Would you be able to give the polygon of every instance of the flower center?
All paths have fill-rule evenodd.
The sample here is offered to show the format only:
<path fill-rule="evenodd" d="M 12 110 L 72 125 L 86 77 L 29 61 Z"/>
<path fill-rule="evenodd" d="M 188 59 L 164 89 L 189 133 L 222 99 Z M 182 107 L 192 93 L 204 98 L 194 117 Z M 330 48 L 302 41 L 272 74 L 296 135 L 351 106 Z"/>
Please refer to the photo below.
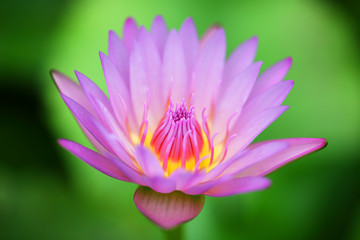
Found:
<path fill-rule="evenodd" d="M 181 104 L 174 105 L 171 101 L 166 114 L 160 123 L 155 132 L 151 141 L 151 145 L 162 163 L 164 171 L 170 173 L 175 169 L 180 167 L 190 169 L 199 161 L 199 156 L 202 150 L 203 146 L 202 130 L 194 115 L 194 105 L 188 109 L 183 101 Z"/>

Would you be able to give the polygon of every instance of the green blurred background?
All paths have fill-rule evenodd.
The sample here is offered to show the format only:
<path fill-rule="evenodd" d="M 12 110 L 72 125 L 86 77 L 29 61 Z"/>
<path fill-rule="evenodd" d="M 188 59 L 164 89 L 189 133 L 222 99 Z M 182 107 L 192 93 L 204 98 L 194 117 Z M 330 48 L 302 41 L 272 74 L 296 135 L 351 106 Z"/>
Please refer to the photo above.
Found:
<path fill-rule="evenodd" d="M 121 35 L 122 24 L 126 17 L 133 16 L 139 24 L 149 27 L 154 16 L 162 14 L 170 28 L 178 28 L 187 16 L 194 18 L 200 35 L 213 23 L 219 23 L 226 29 L 228 54 L 240 43 L 254 35 L 259 36 L 259 47 L 256 59 L 264 61 L 262 70 L 288 56 L 293 56 L 293 66 L 286 78 L 295 80 L 295 85 L 285 103 L 292 107 L 264 132 L 258 140 L 277 138 L 300 137 L 324 137 L 330 142 L 326 149 L 297 161 L 270 175 L 274 185 L 265 191 L 223 198 L 207 198 L 204 209 L 196 219 L 186 224 L 186 239 L 347 239 L 351 240 L 360 239 L 360 168 L 359 151 L 360 87 L 359 6 L 350 0 L 340 1 L 279 0 L 275 1 L 218 1 L 214 0 L 190 1 L 154 1 L 76 0 L 71 1 L 21 0 L 0 2 L 0 32 L 1 120 L 2 152 L 0 166 L 0 239 L 77 239 L 163 239 L 163 233 L 137 211 L 132 199 L 136 186 L 109 178 L 88 166 L 58 146 L 56 140 L 60 138 L 68 138 L 89 145 L 59 95 L 49 75 L 49 70 L 55 68 L 74 78 L 74 68 L 84 73 L 104 88 L 104 80 L 98 55 L 99 50 L 107 52 L 107 31 L 113 29 Z"/>

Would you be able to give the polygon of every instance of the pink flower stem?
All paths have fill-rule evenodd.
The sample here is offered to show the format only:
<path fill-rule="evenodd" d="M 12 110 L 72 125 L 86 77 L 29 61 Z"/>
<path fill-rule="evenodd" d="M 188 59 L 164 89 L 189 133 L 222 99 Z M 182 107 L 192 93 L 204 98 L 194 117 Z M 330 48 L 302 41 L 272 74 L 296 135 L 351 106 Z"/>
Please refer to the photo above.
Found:
<path fill-rule="evenodd" d="M 180 225 L 175 228 L 169 230 L 165 230 L 166 238 L 166 240 L 182 240 L 183 238 L 183 226 L 182 224 Z"/>

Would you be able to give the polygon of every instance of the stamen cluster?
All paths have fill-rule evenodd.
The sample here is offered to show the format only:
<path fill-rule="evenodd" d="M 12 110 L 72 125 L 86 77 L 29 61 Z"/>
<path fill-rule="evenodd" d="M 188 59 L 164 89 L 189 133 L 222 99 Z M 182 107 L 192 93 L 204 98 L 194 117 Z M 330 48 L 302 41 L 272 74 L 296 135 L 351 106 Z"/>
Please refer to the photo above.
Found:
<path fill-rule="evenodd" d="M 186 168 L 186 165 L 192 161 L 196 163 L 199 159 L 199 155 L 203 146 L 202 132 L 199 123 L 195 120 L 194 111 L 195 107 L 191 106 L 188 110 L 184 101 L 180 104 L 175 104 L 171 101 L 166 114 L 156 130 L 151 141 L 151 144 L 154 150 L 158 154 L 160 161 L 161 159 L 164 171 L 168 170 L 169 161 L 176 167 L 181 167 Z"/>

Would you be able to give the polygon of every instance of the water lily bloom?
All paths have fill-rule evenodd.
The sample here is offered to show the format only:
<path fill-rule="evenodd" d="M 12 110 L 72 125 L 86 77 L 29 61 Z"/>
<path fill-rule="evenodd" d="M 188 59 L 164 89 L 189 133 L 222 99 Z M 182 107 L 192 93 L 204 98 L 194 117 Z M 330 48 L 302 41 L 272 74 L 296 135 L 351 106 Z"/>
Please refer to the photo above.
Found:
<path fill-rule="evenodd" d="M 262 62 L 254 62 L 258 41 L 257 37 L 253 37 L 242 44 L 225 60 L 226 45 L 224 29 L 217 26 L 212 28 L 199 40 L 192 18 L 186 19 L 179 31 L 173 29 L 169 32 L 162 16 L 154 18 L 150 31 L 138 26 L 132 18 L 126 19 L 121 39 L 114 31 L 109 31 L 108 56 L 100 51 L 100 58 L 107 86 L 108 96 L 92 81 L 82 73 L 75 71 L 79 84 L 57 71 L 52 71 L 52 75 L 63 99 L 75 117 L 84 132 L 97 151 L 94 151 L 72 141 L 63 139 L 59 141 L 63 147 L 96 169 L 111 177 L 140 185 L 134 196 L 135 204 L 142 213 L 159 226 L 166 229 L 174 227 L 195 217 L 200 213 L 204 203 L 204 196 L 221 197 L 269 188 L 270 182 L 266 175 L 285 164 L 324 147 L 326 143 L 325 139 L 303 138 L 281 139 L 252 143 L 256 137 L 289 107 L 281 105 L 293 86 L 293 80 L 282 81 L 291 66 L 292 58 L 287 58 L 277 63 L 259 75 Z"/>

